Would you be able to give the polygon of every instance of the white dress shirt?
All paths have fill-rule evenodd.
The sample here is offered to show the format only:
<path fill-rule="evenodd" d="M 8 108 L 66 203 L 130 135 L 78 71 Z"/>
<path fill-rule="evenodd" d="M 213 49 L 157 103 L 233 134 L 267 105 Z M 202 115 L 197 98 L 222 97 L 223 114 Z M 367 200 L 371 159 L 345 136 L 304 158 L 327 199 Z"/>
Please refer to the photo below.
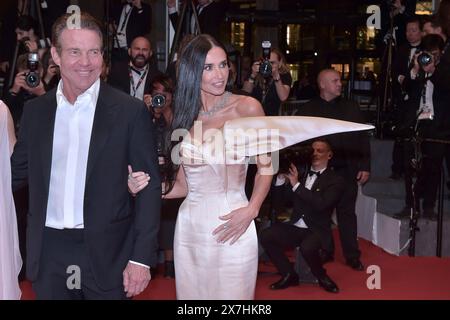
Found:
<path fill-rule="evenodd" d="M 143 100 L 144 96 L 144 91 L 146 80 L 148 76 L 149 65 L 147 64 L 145 68 L 141 70 L 134 69 L 131 69 L 132 80 L 132 82 L 130 78 L 130 95 L 137 98 L 141 100 Z"/>
<path fill-rule="evenodd" d="M 73 105 L 67 100 L 63 93 L 63 81 L 60 79 L 56 94 L 57 105 L 53 138 L 51 169 L 46 220 L 45 226 L 57 229 L 72 228 L 84 229 L 83 210 L 88 156 L 95 111 L 100 87 L 100 80 L 96 81 L 93 85 L 77 98 Z"/>
<path fill-rule="evenodd" d="M 424 89 L 423 87 L 422 95 L 420 100 L 420 104 L 418 112 L 420 113 L 418 119 L 421 120 L 433 120 L 434 118 L 433 91 L 434 93 L 434 84 L 428 79 L 431 75 L 432 74 L 427 74 L 426 76 L 427 80 L 426 81 Z"/>
<path fill-rule="evenodd" d="M 311 189 L 317 178 L 317 176 L 316 174 L 312 174 L 312 175 L 307 174 L 307 177 L 305 183 L 305 188 L 309 190 L 311 190 Z M 308 228 L 303 218 L 300 218 L 294 225 L 300 228 Z M 292 189 L 294 193 L 296 191 L 300 184 L 300 182 L 297 182 Z M 321 175 L 325 170 L 327 168 L 324 168 L 320 170 L 319 171 Z"/>

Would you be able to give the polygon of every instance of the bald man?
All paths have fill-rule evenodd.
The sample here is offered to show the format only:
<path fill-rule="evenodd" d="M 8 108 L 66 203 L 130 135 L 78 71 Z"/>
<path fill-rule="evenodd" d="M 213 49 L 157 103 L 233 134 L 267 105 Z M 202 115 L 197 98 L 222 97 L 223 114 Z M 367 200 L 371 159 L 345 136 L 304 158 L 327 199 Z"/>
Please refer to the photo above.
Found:
<path fill-rule="evenodd" d="M 145 94 L 148 94 L 150 90 L 150 85 L 155 76 L 160 74 L 159 70 L 154 65 L 150 63 L 153 53 L 151 43 L 147 38 L 139 36 L 132 41 L 128 50 L 129 60 L 128 62 L 118 62 L 114 64 L 108 79 L 108 83 L 116 88 L 125 92 L 138 99 L 143 100 Z"/>
<path fill-rule="evenodd" d="M 358 184 L 365 184 L 369 178 L 370 172 L 370 146 L 368 132 L 351 132 L 330 135 L 326 137 L 334 149 L 334 157 L 330 160 L 330 165 L 338 175 L 344 178 L 346 185 L 345 191 L 336 207 L 339 232 L 343 250 L 347 265 L 356 270 L 363 270 L 363 266 L 360 260 L 360 253 L 357 240 L 357 223 L 355 209 L 358 188 Z M 332 69 L 325 69 L 319 73 L 317 81 L 320 93 L 319 97 L 308 102 L 299 109 L 298 115 L 321 117 L 363 123 L 365 122 L 358 103 L 345 99 L 341 97 L 342 86 L 340 74 Z M 331 229 L 331 220 L 328 236 L 323 239 L 321 258 L 325 262 L 332 261 L 334 257 L 334 244 Z"/>

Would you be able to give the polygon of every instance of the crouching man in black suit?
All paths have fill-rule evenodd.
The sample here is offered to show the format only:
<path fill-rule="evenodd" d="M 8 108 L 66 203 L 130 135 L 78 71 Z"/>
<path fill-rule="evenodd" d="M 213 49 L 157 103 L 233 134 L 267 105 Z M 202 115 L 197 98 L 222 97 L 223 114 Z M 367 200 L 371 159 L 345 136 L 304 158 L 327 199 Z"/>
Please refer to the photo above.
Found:
<path fill-rule="evenodd" d="M 289 181 L 292 188 L 287 191 L 293 195 L 294 209 L 290 221 L 286 223 L 276 223 L 260 233 L 259 239 L 267 254 L 282 276 L 280 280 L 272 284 L 270 288 L 274 290 L 286 288 L 290 286 L 298 285 L 299 279 L 290 262 L 283 252 L 286 248 L 299 246 L 302 254 L 311 271 L 317 278 L 320 286 L 329 292 L 338 293 L 339 289 L 327 274 L 319 255 L 319 250 L 330 226 L 332 212 L 343 192 L 345 184 L 342 178 L 326 167 L 333 154 L 329 143 L 325 140 L 317 139 L 312 144 L 313 152 L 310 170 L 300 177 L 296 167 L 291 163 L 289 173 L 284 175 Z"/>

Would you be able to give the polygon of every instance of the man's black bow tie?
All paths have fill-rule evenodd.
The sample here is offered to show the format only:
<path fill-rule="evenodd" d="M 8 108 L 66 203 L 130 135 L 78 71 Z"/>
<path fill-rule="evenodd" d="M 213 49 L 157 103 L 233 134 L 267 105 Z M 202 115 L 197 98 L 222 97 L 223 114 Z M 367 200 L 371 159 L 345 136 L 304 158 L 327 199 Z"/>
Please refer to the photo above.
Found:
<path fill-rule="evenodd" d="M 419 49 L 420 47 L 420 45 L 412 46 L 414 45 L 409 45 L 409 48 L 412 49 Z"/>
<path fill-rule="evenodd" d="M 321 171 L 316 171 L 318 172 L 311 170 L 309 170 L 308 173 L 309 176 L 317 175 L 317 177 L 319 177 L 321 173 L 319 172 Z"/>

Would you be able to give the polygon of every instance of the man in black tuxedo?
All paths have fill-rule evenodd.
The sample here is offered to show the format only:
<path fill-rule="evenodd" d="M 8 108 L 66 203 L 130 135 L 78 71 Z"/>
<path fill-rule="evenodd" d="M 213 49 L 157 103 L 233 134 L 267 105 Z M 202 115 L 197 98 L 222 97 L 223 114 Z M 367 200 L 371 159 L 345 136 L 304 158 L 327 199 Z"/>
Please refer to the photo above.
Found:
<path fill-rule="evenodd" d="M 114 21 L 113 30 L 114 37 L 113 38 L 113 63 L 127 59 L 127 50 L 131 47 L 131 43 L 137 36 L 144 36 L 150 33 L 152 21 L 152 10 L 150 5 L 145 3 L 141 0 L 128 0 L 122 4 L 113 4 L 111 10 Z"/>
<path fill-rule="evenodd" d="M 332 151 L 329 143 L 325 140 L 317 139 L 312 144 L 313 151 L 310 171 L 303 174 L 299 182 L 299 174 L 294 164 L 290 165 L 289 173 L 285 174 L 291 184 L 287 191 L 293 199 L 294 209 L 290 221 L 286 223 L 276 223 L 260 233 L 259 238 L 261 244 L 279 272 L 283 276 L 280 280 L 272 284 L 270 288 L 274 290 L 286 288 L 293 285 L 298 285 L 299 279 L 291 264 L 283 251 L 289 247 L 299 246 L 302 254 L 312 273 L 318 279 L 319 285 L 327 291 L 335 293 L 339 291 L 337 285 L 330 279 L 325 270 L 319 254 L 319 250 L 324 239 L 328 238 L 328 230 L 330 226 L 332 212 L 344 190 L 345 183 L 341 177 L 328 168 L 328 163 L 332 156 Z"/>
<path fill-rule="evenodd" d="M 396 52 L 393 64 L 393 81 L 392 86 L 396 110 L 395 118 L 396 118 L 397 127 L 401 127 L 405 122 L 406 120 L 404 116 L 407 112 L 408 101 L 409 97 L 406 93 L 404 82 L 405 78 L 407 77 L 412 66 L 415 53 L 421 51 L 420 47 L 422 35 L 420 25 L 420 21 L 418 17 L 412 17 L 406 24 L 406 36 L 407 42 L 399 47 L 397 52 Z M 392 164 L 391 168 L 392 172 L 390 178 L 396 180 L 400 179 L 406 169 L 404 166 L 404 152 L 405 146 L 403 132 L 398 132 L 399 136 L 395 139 L 392 156 Z"/>
<path fill-rule="evenodd" d="M 61 80 L 57 88 L 27 103 L 24 109 L 19 137 L 12 156 L 12 171 L 13 189 L 28 182 L 30 204 L 27 235 L 27 278 L 31 280 L 38 299 L 120 299 L 137 295 L 145 289 L 151 277 L 150 266 L 156 265 L 161 189 L 153 128 L 149 113 L 143 103 L 106 85 L 99 80 L 103 62 L 102 51 L 102 31 L 95 19 L 86 13 L 81 13 L 79 28 L 72 28 L 70 15 L 61 16 L 54 24 L 51 54 L 61 71 Z M 137 170 L 144 170 L 151 175 L 150 187 L 142 191 L 135 199 L 134 208 L 131 207 L 131 199 L 127 189 L 128 165 Z"/>
<path fill-rule="evenodd" d="M 151 64 L 150 61 L 153 53 L 150 41 L 144 37 L 137 37 L 132 41 L 131 46 L 128 50 L 128 54 L 130 58 L 129 62 L 122 61 L 114 64 L 108 79 L 108 83 L 114 87 L 143 101 L 145 94 L 149 94 L 150 90 L 150 85 L 155 77 L 161 74 L 155 65 Z"/>
<path fill-rule="evenodd" d="M 225 0 L 220 1 L 206 0 L 198 0 L 195 8 L 198 16 L 198 20 L 201 33 L 205 33 L 210 35 L 219 40 L 219 38 L 221 23 L 224 19 L 227 7 L 227 4 Z M 176 30 L 179 20 L 179 16 L 175 6 L 175 0 L 168 0 L 167 4 L 169 12 L 169 17 L 173 26 Z M 195 32 L 195 21 L 193 15 L 190 18 L 190 24 L 189 33 L 194 34 Z"/>
<path fill-rule="evenodd" d="M 334 155 L 330 162 L 330 167 L 334 168 L 335 172 L 345 179 L 345 191 L 336 206 L 336 210 L 339 232 L 344 255 L 349 266 L 356 270 L 363 270 L 363 266 L 360 260 L 360 253 L 357 240 L 357 222 L 355 210 L 358 188 L 358 183 L 363 184 L 370 178 L 370 144 L 367 132 L 350 132 L 330 135 L 326 137 L 333 147 Z M 318 74 L 318 82 L 320 97 L 316 98 L 305 104 L 296 113 L 301 116 L 314 116 L 361 123 L 365 123 L 357 102 L 351 101 L 341 97 L 342 85 L 339 73 L 332 69 L 325 69 Z M 334 259 L 334 245 L 330 225 L 328 230 L 330 234 L 328 242 L 323 244 L 323 261 L 330 261 Z"/>
<path fill-rule="evenodd" d="M 409 127 L 415 127 L 417 118 L 418 135 L 425 140 L 421 144 L 422 164 L 415 187 L 416 200 L 415 204 L 419 210 L 419 197 L 423 197 L 422 207 L 423 211 L 423 216 L 432 220 L 437 220 L 437 215 L 434 210 L 441 173 L 442 161 L 445 155 L 447 146 L 446 141 L 450 141 L 450 110 L 449 106 L 450 96 L 450 65 L 441 59 L 444 46 L 443 38 L 437 34 L 428 34 L 422 40 L 422 52 L 429 55 L 430 60 L 429 64 L 419 64 L 417 53 L 414 58 L 414 66 L 405 80 L 405 84 L 409 97 L 407 110 L 405 117 Z M 413 146 L 408 144 L 408 151 L 405 155 L 406 160 L 405 165 L 409 166 L 405 176 L 405 189 L 406 193 L 405 208 L 394 217 L 399 218 L 409 217 L 413 204 L 412 186 L 412 170 L 410 166 L 410 161 L 414 156 Z M 409 135 L 413 136 L 413 129 Z"/>

